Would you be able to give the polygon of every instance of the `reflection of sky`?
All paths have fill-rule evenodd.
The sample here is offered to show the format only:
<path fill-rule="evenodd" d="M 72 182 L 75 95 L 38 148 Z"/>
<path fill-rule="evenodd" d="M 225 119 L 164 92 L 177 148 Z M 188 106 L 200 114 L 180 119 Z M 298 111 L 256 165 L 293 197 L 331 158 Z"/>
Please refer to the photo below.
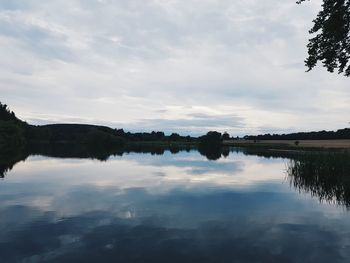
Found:
<path fill-rule="evenodd" d="M 0 184 L 0 254 L 4 262 L 28 261 L 33 262 L 45 261 L 50 262 L 101 262 L 113 260 L 119 262 L 233 262 L 345 262 L 349 255 L 350 235 L 350 223 L 348 213 L 341 208 L 322 204 L 307 195 L 301 195 L 290 188 L 284 174 L 285 164 L 283 160 L 267 159 L 232 153 L 228 158 L 215 161 L 208 161 L 196 152 L 158 155 L 132 154 L 112 158 L 106 162 L 88 160 L 30 157 L 26 162 L 18 163 Z"/>
<path fill-rule="evenodd" d="M 153 192 L 163 192 L 173 188 L 179 187 L 183 188 L 210 187 L 238 188 L 243 187 L 256 187 L 257 184 L 274 181 L 279 184 L 284 183 L 281 179 L 281 173 L 285 168 L 284 162 L 271 159 L 259 159 L 241 154 L 232 154 L 227 158 L 222 158 L 217 161 L 209 161 L 204 157 L 193 151 L 188 153 L 184 151 L 172 156 L 168 151 L 163 155 L 135 154 L 128 154 L 121 157 L 117 156 L 112 158 L 107 162 L 100 162 L 96 160 L 75 159 L 44 158 L 39 156 L 29 157 L 27 161 L 17 164 L 14 172 L 8 174 L 5 183 L 24 182 L 36 185 L 43 183 L 47 187 L 52 185 L 56 188 L 67 184 L 68 186 L 85 184 L 99 186 L 117 186 L 122 189 L 134 187 L 141 187 Z"/>

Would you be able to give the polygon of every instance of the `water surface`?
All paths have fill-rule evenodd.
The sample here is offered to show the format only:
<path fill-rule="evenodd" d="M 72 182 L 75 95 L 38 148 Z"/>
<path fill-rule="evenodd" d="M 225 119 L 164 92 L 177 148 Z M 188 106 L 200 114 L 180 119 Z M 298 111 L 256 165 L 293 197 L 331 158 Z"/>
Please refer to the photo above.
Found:
<path fill-rule="evenodd" d="M 90 158 L 63 158 L 32 155 L 24 158 L 7 171 L 0 183 L 0 262 L 350 262 L 350 217 L 347 207 L 349 185 L 344 176 L 349 173 L 345 164 L 348 159 L 337 165 L 343 169 L 337 173 L 330 162 L 325 168 L 316 169 L 324 159 L 295 160 L 293 156 L 279 153 L 261 154 L 232 149 L 220 158 L 208 158 L 197 151 L 188 149 L 187 151 L 164 151 L 149 153 L 132 152 L 111 156 L 103 161 Z M 334 172 L 321 177 L 327 167 Z"/>

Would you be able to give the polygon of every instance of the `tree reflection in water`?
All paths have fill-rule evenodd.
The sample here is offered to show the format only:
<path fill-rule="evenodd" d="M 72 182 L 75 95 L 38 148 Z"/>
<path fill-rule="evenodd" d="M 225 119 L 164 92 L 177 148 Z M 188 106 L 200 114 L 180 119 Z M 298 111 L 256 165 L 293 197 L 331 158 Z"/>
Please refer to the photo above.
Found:
<path fill-rule="evenodd" d="M 28 155 L 24 149 L 14 149 L 14 150 L 3 152 L 0 151 L 0 178 L 4 178 L 7 172 L 9 172 L 18 162 L 23 161 L 28 157 Z"/>
<path fill-rule="evenodd" d="M 207 147 L 201 147 L 197 148 L 193 147 L 164 146 L 158 145 L 129 145 L 125 147 L 101 151 L 87 148 L 82 145 L 63 144 L 49 145 L 35 145 L 25 149 L 21 149 L 3 154 L 0 153 L 0 178 L 4 178 L 7 172 L 11 170 L 15 164 L 21 161 L 25 161 L 29 155 L 40 155 L 52 157 L 67 158 L 84 158 L 97 159 L 101 161 L 106 161 L 111 156 L 121 156 L 132 152 L 137 153 L 146 153 L 154 155 L 162 155 L 166 151 L 176 154 L 182 151 L 198 150 L 200 154 L 204 156 L 209 160 L 217 160 L 224 157 L 226 158 L 232 152 L 239 153 L 267 158 L 283 158 L 289 160 L 286 171 L 291 186 L 302 192 L 309 193 L 317 198 L 322 202 L 334 203 L 350 209 L 350 151 L 305 151 L 303 152 L 268 150 L 249 148 Z"/>
<path fill-rule="evenodd" d="M 120 156 L 131 153 L 145 153 L 153 155 L 163 155 L 167 150 L 173 154 L 177 154 L 181 151 L 189 151 L 195 149 L 191 146 L 182 147 L 175 145 L 164 145 L 142 144 L 131 144 L 121 147 L 113 147 L 106 149 L 88 147 L 87 145 L 83 144 L 61 143 L 56 144 L 43 144 L 27 145 L 27 147 L 10 151 L 2 152 L 0 148 L 0 178 L 4 178 L 9 171 L 20 161 L 24 161 L 31 155 L 40 155 L 49 157 L 64 158 L 94 159 L 101 161 L 107 161 L 112 156 Z"/>
<path fill-rule="evenodd" d="M 166 145 L 148 144 L 131 144 L 121 147 L 110 148 L 108 149 L 90 148 L 83 144 L 67 144 L 63 143 L 61 144 L 42 144 L 30 145 L 23 149 L 19 149 L 10 153 L 8 152 L 1 154 L 0 150 L 0 178 L 4 178 L 7 172 L 11 170 L 15 164 L 21 161 L 25 161 L 28 156 L 33 155 L 39 155 L 51 157 L 64 158 L 96 159 L 102 161 L 107 161 L 112 156 L 122 156 L 123 154 L 136 153 L 141 153 L 155 155 L 163 155 L 167 150 L 172 154 L 176 154 L 183 151 L 199 150 L 200 154 L 204 156 L 209 160 L 217 160 L 223 157 L 227 157 L 230 152 L 230 147 L 202 147 L 198 148 L 193 146 Z"/>

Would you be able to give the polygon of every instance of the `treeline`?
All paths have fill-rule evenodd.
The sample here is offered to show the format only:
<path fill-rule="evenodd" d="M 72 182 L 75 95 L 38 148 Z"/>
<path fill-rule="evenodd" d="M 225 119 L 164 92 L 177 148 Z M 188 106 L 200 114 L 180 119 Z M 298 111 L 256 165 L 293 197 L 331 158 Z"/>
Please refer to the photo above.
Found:
<path fill-rule="evenodd" d="M 322 140 L 343 139 L 350 139 L 350 129 L 348 128 L 344 128 L 346 129 L 342 129 L 335 131 L 330 131 L 308 132 L 303 132 L 287 134 L 266 134 L 262 135 L 250 136 L 248 135 L 243 137 L 243 139 L 248 140 Z"/>
<path fill-rule="evenodd" d="M 55 144 L 59 143 L 63 143 L 86 144 L 89 148 L 93 149 L 106 148 L 112 148 L 117 146 L 121 146 L 125 144 L 125 140 L 120 137 L 115 135 L 114 130 L 110 128 L 102 126 L 89 125 L 81 124 L 56 124 L 52 125 L 35 126 L 30 125 L 26 128 L 25 135 L 28 143 L 32 144 L 45 143 Z"/>
<path fill-rule="evenodd" d="M 0 101 L 0 120 L 3 121 L 12 121 L 17 123 L 21 122 L 16 116 L 14 112 L 10 110 L 6 104 L 2 104 Z"/>
<path fill-rule="evenodd" d="M 14 112 L 10 111 L 8 107 L 0 102 L 0 151 L 18 148 L 28 144 L 50 144 L 65 143 L 84 144 L 91 150 L 107 150 L 113 148 L 122 146 L 131 143 L 151 143 L 174 144 L 193 144 L 198 142 L 198 138 L 189 136 L 182 136 L 176 133 L 169 135 L 165 135 L 164 132 L 157 131 L 136 133 L 126 132 L 122 129 L 113 129 L 109 127 L 95 125 L 79 124 L 59 124 L 36 126 L 28 124 L 18 119 Z"/>
<path fill-rule="evenodd" d="M 132 142 L 194 142 L 198 139 L 190 136 L 181 136 L 177 133 L 173 133 L 167 137 L 163 132 L 157 131 L 137 133 L 126 132 L 122 129 L 113 129 L 109 127 L 83 124 L 51 124 L 53 125 L 32 126 L 27 130 L 28 136 L 32 142 L 48 141 L 52 143 L 69 142 L 83 142 L 86 140 L 91 140 L 95 139 L 106 140 L 118 139 L 121 143 L 129 141 Z"/>
<path fill-rule="evenodd" d="M 177 133 L 172 133 L 172 134 L 168 136 L 163 133 L 165 132 L 157 131 L 153 131 L 149 133 L 145 132 L 140 132 L 136 133 L 126 132 L 122 129 L 119 129 L 115 130 L 116 135 L 126 139 L 127 140 L 135 142 L 169 142 L 167 141 L 174 142 L 196 142 L 197 138 L 196 137 L 186 136 L 182 136 Z"/>
<path fill-rule="evenodd" d="M 7 105 L 0 102 L 0 150 L 4 151 L 4 150 L 8 151 L 22 147 L 25 143 L 25 127 L 27 127 L 27 124 L 18 119 L 13 111 L 10 111 Z"/>

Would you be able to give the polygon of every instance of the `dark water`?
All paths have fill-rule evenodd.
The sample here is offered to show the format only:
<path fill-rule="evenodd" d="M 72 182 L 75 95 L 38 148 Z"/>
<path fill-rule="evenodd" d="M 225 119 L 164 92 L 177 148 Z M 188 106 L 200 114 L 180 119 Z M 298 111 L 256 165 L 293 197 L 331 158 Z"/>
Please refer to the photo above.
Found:
<path fill-rule="evenodd" d="M 97 159 L 75 157 L 94 157 L 71 152 L 65 156 L 63 151 L 45 153 L 51 157 L 40 155 L 18 155 L 12 160 L 3 161 L 0 167 L 4 176 L 0 183 L 0 262 L 350 262 L 350 215 L 348 211 L 350 196 L 350 182 L 349 153 L 321 153 L 301 154 L 278 152 L 258 152 L 235 149 L 226 150 L 218 154 L 201 154 L 195 150 L 187 149 L 187 151 L 130 151 Z"/>

